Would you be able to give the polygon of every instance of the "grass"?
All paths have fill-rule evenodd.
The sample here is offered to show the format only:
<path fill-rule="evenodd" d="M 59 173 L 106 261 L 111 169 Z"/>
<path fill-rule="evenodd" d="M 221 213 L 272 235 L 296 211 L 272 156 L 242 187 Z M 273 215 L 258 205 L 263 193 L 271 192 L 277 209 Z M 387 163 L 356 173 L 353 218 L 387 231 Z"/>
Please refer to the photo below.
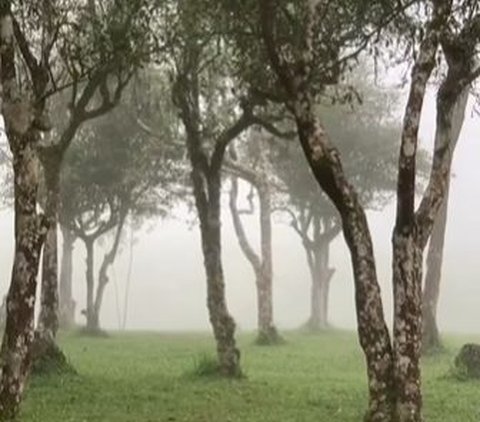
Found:
<path fill-rule="evenodd" d="M 346 332 L 331 332 L 313 335 L 292 332 L 285 334 L 286 344 L 270 347 L 254 346 L 254 335 L 241 335 L 240 342 L 245 378 L 231 381 L 217 378 L 192 376 L 214 351 L 212 339 L 207 334 L 156 334 L 148 333 L 114 334 L 107 338 L 90 338 L 68 335 L 61 338 L 62 348 L 78 371 L 78 375 L 50 376 L 36 376 L 30 384 L 20 418 L 21 422 L 94 422 L 98 421 L 137 422 L 360 422 L 366 403 L 366 381 L 363 358 L 354 334 Z M 480 382 L 463 382 L 449 375 L 455 353 L 463 342 L 480 339 L 448 337 L 447 352 L 439 357 L 429 357 L 424 360 L 424 392 L 426 421 L 439 422 L 480 422 Z"/>

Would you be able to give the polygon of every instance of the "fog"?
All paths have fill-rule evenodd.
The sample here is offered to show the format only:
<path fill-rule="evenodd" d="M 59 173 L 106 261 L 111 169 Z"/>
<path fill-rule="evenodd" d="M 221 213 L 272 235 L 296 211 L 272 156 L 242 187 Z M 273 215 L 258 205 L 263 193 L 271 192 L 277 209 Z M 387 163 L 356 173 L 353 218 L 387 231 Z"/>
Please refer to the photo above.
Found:
<path fill-rule="evenodd" d="M 206 304 L 206 286 L 198 227 L 191 224 L 193 216 L 180 207 L 175 210 L 176 218 L 147 222 L 141 230 L 135 233 L 135 243 L 127 328 L 139 330 L 208 330 L 209 326 Z M 442 331 L 480 333 L 480 267 L 478 263 L 480 230 L 480 119 L 472 111 L 473 101 L 471 101 L 454 159 L 443 273 L 439 314 L 440 327 Z M 309 313 L 309 300 L 310 278 L 303 248 L 297 235 L 285 223 L 275 218 L 273 237 L 274 267 L 274 309 L 276 323 L 280 329 L 296 328 L 306 321 Z M 239 248 L 226 202 L 223 208 L 223 253 L 228 305 L 240 330 L 253 330 L 256 325 L 256 304 L 253 271 Z M 353 283 L 349 255 L 343 239 L 340 235 L 332 245 L 330 260 L 336 271 L 332 281 L 330 308 L 330 321 L 336 327 L 351 329 L 355 327 L 355 311 L 353 297 Z M 387 318 L 391 315 L 390 241 L 395 206 L 393 202 L 381 212 L 368 212 L 373 237 Z M 102 327 L 116 330 L 119 326 L 119 310 L 123 309 L 124 292 L 129 253 L 128 241 L 125 241 L 106 292 L 101 317 Z M 0 216 L 0 294 L 5 294 L 9 282 L 13 250 L 13 224 L 11 211 L 5 210 Z M 77 242 L 74 257 L 74 297 L 77 302 L 76 317 L 78 323 L 85 323 L 79 312 L 85 307 L 85 251 L 81 242 Z M 422 146 L 431 151 L 435 123 L 434 98 L 430 92 L 425 105 L 421 129 Z M 256 216 L 245 218 L 247 233 L 253 242 L 258 231 Z M 97 265 L 102 255 L 101 245 L 97 249 Z"/>

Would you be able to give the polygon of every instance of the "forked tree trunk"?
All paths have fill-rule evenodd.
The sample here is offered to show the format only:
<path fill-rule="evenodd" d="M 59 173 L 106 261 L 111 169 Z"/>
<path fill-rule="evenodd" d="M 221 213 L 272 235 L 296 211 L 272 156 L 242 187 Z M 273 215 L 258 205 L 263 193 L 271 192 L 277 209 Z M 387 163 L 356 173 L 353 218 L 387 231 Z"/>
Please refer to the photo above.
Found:
<path fill-rule="evenodd" d="M 308 260 L 311 279 L 311 297 L 310 316 L 307 322 L 307 328 L 313 331 L 319 331 L 329 328 L 328 313 L 330 283 L 335 271 L 333 268 L 329 268 L 329 242 L 319 242 L 308 246 L 306 251 L 310 256 Z"/>
<path fill-rule="evenodd" d="M 7 316 L 1 351 L 2 361 L 2 374 L 0 388 L 0 418 L 7 420 L 12 419 L 16 416 L 30 369 L 32 357 L 32 344 L 34 337 L 34 313 L 37 279 L 41 250 L 46 234 L 47 228 L 46 221 L 37 213 L 38 161 L 36 154 L 36 145 L 39 140 L 39 134 L 35 131 L 31 130 L 22 135 L 9 130 L 7 125 L 7 132 L 13 155 L 15 206 L 15 251 L 11 282 L 7 298 Z"/>
<path fill-rule="evenodd" d="M 335 205 L 342 219 L 344 235 L 351 254 L 354 273 L 356 306 L 359 338 L 366 357 L 369 389 L 369 411 L 365 418 L 369 421 L 396 422 L 418 422 L 422 421 L 419 359 L 422 330 L 421 309 L 422 255 L 444 195 L 450 169 L 452 150 L 450 146 L 451 110 L 461 92 L 471 82 L 473 58 L 476 50 L 477 31 L 473 29 L 469 21 L 457 36 L 445 30 L 452 12 L 452 2 L 433 2 L 433 9 L 413 65 L 409 96 L 404 117 L 398 169 L 397 212 L 393 238 L 394 334 L 392 346 L 384 319 L 382 302 L 376 274 L 372 243 L 365 213 L 351 184 L 347 181 L 338 150 L 332 145 L 328 136 L 315 114 L 313 93 L 309 86 L 315 52 L 314 27 L 317 11 L 313 5 L 306 18 L 302 57 L 298 70 L 289 66 L 290 58 L 285 58 L 277 47 L 275 25 L 276 3 L 272 0 L 265 0 L 261 3 L 262 33 L 271 64 L 289 96 L 288 105 L 296 120 L 300 141 L 311 168 L 319 184 Z M 416 212 L 415 205 L 416 160 L 420 119 L 427 82 L 435 66 L 440 40 L 449 66 L 448 73 L 440 88 L 437 100 L 437 128 L 443 135 L 435 140 L 435 148 L 429 183 Z"/>
<path fill-rule="evenodd" d="M 60 273 L 59 312 L 59 323 L 61 328 L 66 329 L 72 328 L 75 324 L 75 302 L 73 299 L 72 286 L 73 264 L 73 252 L 75 240 L 75 237 L 71 230 L 63 226 L 61 227 L 63 240 L 62 251 L 62 256 Z"/>
<path fill-rule="evenodd" d="M 48 227 L 45 219 L 37 213 L 38 193 L 38 158 L 37 149 L 41 136 L 39 129 L 41 125 L 34 127 L 34 122 L 39 123 L 39 119 L 44 111 L 44 101 L 35 101 L 36 98 L 19 98 L 15 64 L 15 46 L 10 1 L 2 1 L 0 5 L 0 47 L 1 109 L 4 119 L 6 132 L 13 158 L 14 185 L 15 239 L 14 258 L 10 285 L 7 296 L 7 307 L 6 324 L 1 349 L 0 412 L 0 419 L 8 420 L 14 419 L 18 412 L 30 369 L 32 357 L 32 344 L 34 337 L 34 312 L 36 295 L 37 277 L 41 251 Z M 45 80 L 39 69 L 39 74 L 31 75 L 38 93 L 43 93 L 45 88 Z"/>
<path fill-rule="evenodd" d="M 448 210 L 448 206 L 450 185 L 450 178 L 449 176 L 445 190 L 445 196 L 439 213 L 435 221 L 429 245 L 426 264 L 427 266 L 424 284 L 422 308 L 423 316 L 423 326 L 422 349 L 423 353 L 429 353 L 442 349 L 442 345 L 437 322 L 437 309 L 439 300 L 444 248 Z M 454 150 L 458 142 L 463 124 L 469 96 L 469 90 L 465 88 L 457 102 L 452 117 L 450 133 L 450 140 L 452 151 Z"/>
<path fill-rule="evenodd" d="M 254 173 L 246 169 L 244 170 L 249 173 L 249 182 L 254 183 L 258 193 L 259 198 L 260 218 L 260 229 L 261 255 L 257 254 L 249 242 L 246 235 L 237 205 L 238 193 L 238 182 L 236 177 L 232 177 L 231 182 L 230 199 L 229 203 L 234 229 L 241 249 L 247 259 L 251 265 L 255 275 L 257 296 L 257 326 L 258 332 L 257 343 L 263 345 L 275 344 L 281 340 L 274 324 L 273 315 L 273 276 L 271 243 L 272 245 L 271 226 L 271 200 L 269 188 L 264 182 L 259 180 Z"/>
<path fill-rule="evenodd" d="M 188 43 L 183 52 L 183 69 L 180 69 L 172 88 L 173 101 L 178 108 L 185 130 L 188 155 L 191 166 L 191 177 L 195 202 L 200 224 L 200 230 L 207 284 L 207 305 L 216 343 L 217 353 L 220 373 L 228 377 L 234 377 L 241 374 L 240 361 L 240 354 L 235 342 L 235 323 L 227 308 L 221 248 L 221 170 L 226 149 L 229 143 L 245 130 L 251 123 L 250 114 L 244 114 L 232 125 L 212 140 L 213 152 L 208 153 L 204 147 L 205 139 L 202 139 L 202 128 L 200 98 L 201 94 L 199 78 L 200 70 L 200 62 L 202 51 L 198 44 Z"/>

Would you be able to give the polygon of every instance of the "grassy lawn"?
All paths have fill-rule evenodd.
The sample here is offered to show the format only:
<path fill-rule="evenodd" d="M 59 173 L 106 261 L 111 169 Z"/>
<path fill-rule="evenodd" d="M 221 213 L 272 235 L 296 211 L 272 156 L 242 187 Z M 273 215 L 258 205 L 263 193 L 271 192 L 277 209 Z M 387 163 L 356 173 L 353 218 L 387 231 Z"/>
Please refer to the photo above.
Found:
<path fill-rule="evenodd" d="M 196 377 L 192 375 L 195 364 L 203 356 L 213 353 L 213 342 L 207 334 L 153 334 L 149 333 L 113 334 L 111 338 L 90 339 L 69 335 L 62 338 L 62 346 L 80 375 L 37 377 L 31 382 L 21 416 L 21 422 L 88 422 L 101 421 L 130 422 L 241 422 L 308 422 L 361 421 L 366 402 L 366 379 L 362 355 L 354 334 L 345 332 L 334 332 L 316 336 L 297 333 L 286 333 L 287 344 L 273 347 L 253 346 L 253 336 L 245 335 L 240 336 L 243 364 L 247 379 L 232 381 Z M 480 422 L 480 382 L 461 382 L 448 375 L 453 355 L 466 338 L 449 337 L 448 344 L 450 352 L 438 357 L 424 359 L 424 391 L 426 420 L 434 422 Z"/>

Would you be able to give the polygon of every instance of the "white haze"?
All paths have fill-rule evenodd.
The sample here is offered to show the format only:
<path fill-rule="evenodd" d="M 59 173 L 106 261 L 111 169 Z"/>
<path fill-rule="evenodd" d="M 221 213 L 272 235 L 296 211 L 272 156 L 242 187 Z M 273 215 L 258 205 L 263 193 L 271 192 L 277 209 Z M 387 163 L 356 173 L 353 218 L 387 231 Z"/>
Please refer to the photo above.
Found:
<path fill-rule="evenodd" d="M 206 286 L 198 227 L 189 228 L 185 221 L 185 212 L 179 209 L 180 219 L 147 223 L 148 228 L 136 233 L 137 243 L 135 247 L 129 314 L 127 328 L 149 330 L 197 330 L 210 329 L 206 307 Z M 440 306 L 440 325 L 442 330 L 452 332 L 480 332 L 480 266 L 478 262 L 480 245 L 480 118 L 470 113 L 470 105 L 455 156 L 450 202 Z M 306 321 L 308 315 L 310 280 L 303 249 L 297 235 L 284 224 L 274 224 L 274 294 L 275 318 L 279 328 L 294 328 Z M 228 305 L 240 329 L 249 330 L 255 328 L 256 316 L 254 278 L 250 267 L 240 250 L 232 228 L 228 208 L 223 206 L 223 253 Z M 332 282 L 330 309 L 330 319 L 335 327 L 355 328 L 355 315 L 353 285 L 350 261 L 343 238 L 339 236 L 332 246 L 331 265 L 337 269 Z M 390 241 L 394 212 L 393 204 L 381 212 L 369 212 L 369 219 L 374 239 L 379 274 L 387 318 L 391 317 Z M 124 287 L 128 263 L 128 242 L 125 243 L 105 295 L 101 321 L 104 328 L 115 329 L 119 328 L 118 307 L 123 308 Z M 12 212 L 0 213 L 0 294 L 5 294 L 10 278 L 13 249 L 13 229 Z M 84 249 L 80 241 L 76 243 L 74 265 L 74 295 L 77 302 L 77 322 L 84 323 L 79 311 L 85 307 Z M 434 97 L 430 94 L 427 100 L 421 128 L 422 146 L 431 151 L 434 127 Z M 248 234 L 253 242 L 258 231 L 256 218 L 250 218 L 246 220 Z M 97 265 L 102 256 L 100 246 L 97 250 Z"/>

